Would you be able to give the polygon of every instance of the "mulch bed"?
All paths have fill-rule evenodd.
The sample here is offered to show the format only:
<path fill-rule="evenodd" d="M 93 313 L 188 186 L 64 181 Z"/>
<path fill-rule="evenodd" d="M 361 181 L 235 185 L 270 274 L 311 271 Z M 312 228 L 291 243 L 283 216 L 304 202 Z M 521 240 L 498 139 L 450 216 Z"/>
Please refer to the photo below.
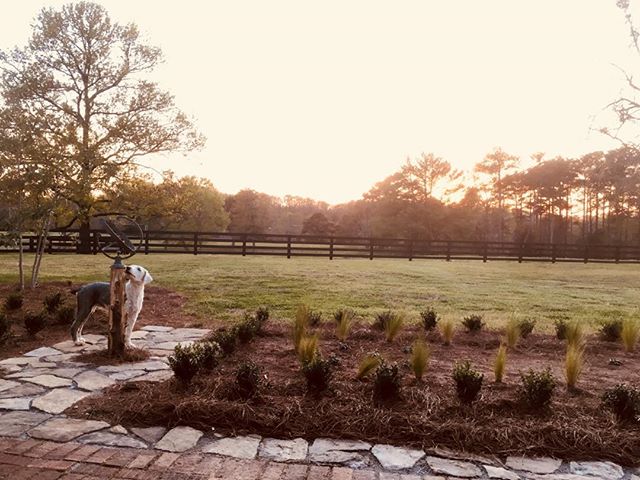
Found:
<path fill-rule="evenodd" d="M 12 323 L 11 335 L 4 344 L 0 345 L 0 359 L 18 356 L 42 346 L 49 346 L 55 343 L 70 339 L 69 324 L 59 324 L 51 318 L 47 321 L 47 326 L 34 337 L 28 334 L 24 326 L 23 316 L 25 311 L 38 312 L 42 310 L 45 296 L 58 292 L 63 294 L 64 305 L 75 306 L 75 297 L 71 292 L 71 288 L 79 286 L 68 282 L 48 282 L 33 290 L 26 288 L 23 293 L 24 300 L 23 307 L 19 310 L 6 313 Z M 168 289 L 151 285 L 145 289 L 145 298 L 143 308 L 136 324 L 136 330 L 146 325 L 164 325 L 178 327 L 198 327 L 202 324 L 194 317 L 187 315 L 183 310 L 186 299 L 183 295 Z M 108 329 L 108 319 L 106 313 L 98 310 L 86 324 L 83 333 L 107 334 Z M 17 291 L 15 286 L 6 284 L 0 284 L 0 305 L 3 305 L 5 300 L 8 295 Z"/>
<path fill-rule="evenodd" d="M 109 355 L 107 349 L 82 353 L 72 358 L 73 361 L 92 364 L 97 366 L 114 365 L 118 365 L 126 363 L 138 362 L 146 360 L 151 356 L 149 351 L 141 348 L 125 348 L 124 354 L 114 357 Z"/>
<path fill-rule="evenodd" d="M 637 465 L 640 458 L 640 426 L 619 426 L 610 414 L 602 409 L 600 397 L 605 389 L 621 382 L 640 384 L 640 354 L 624 354 L 620 345 L 590 337 L 586 353 L 587 363 L 576 394 L 567 392 L 563 379 L 564 344 L 552 336 L 534 334 L 520 343 L 516 350 L 509 353 L 504 384 L 493 384 L 492 364 L 499 341 L 499 332 L 464 333 L 459 331 L 450 347 L 443 346 L 437 333 L 429 334 L 428 339 L 432 354 L 424 383 L 415 382 L 407 363 L 407 348 L 420 333 L 418 326 L 407 327 L 392 344 L 385 342 L 382 333 L 361 325 L 355 329 L 344 347 L 335 338 L 332 323 L 321 326 L 321 350 L 324 357 L 335 355 L 340 361 L 329 391 L 319 397 L 308 394 L 291 341 L 289 329 L 275 322 L 268 322 L 263 335 L 225 359 L 214 372 L 199 375 L 188 389 L 183 388 L 173 379 L 162 383 L 130 382 L 112 387 L 101 396 L 85 399 L 65 413 L 82 418 L 101 419 L 131 427 L 187 425 L 206 430 L 214 429 L 223 434 L 257 434 L 279 438 L 306 438 L 329 437 L 430 448 L 443 447 L 480 454 L 508 455 L 517 454 L 555 456 L 567 459 L 587 459 L 610 460 L 625 465 Z M 403 389 L 401 401 L 377 407 L 372 400 L 373 380 L 355 380 L 356 367 L 363 355 L 376 350 L 387 359 L 401 365 Z M 541 369 L 551 366 L 558 383 L 551 409 L 541 412 L 530 412 L 518 402 L 519 372 L 530 368 Z M 470 407 L 458 404 L 451 375 L 453 362 L 468 359 L 486 374 L 481 399 Z M 235 372 L 239 364 L 250 359 L 260 366 L 265 382 L 259 395 L 249 400 L 239 399 L 234 386 Z M 624 363 L 618 367 L 608 365 L 612 356 Z"/>

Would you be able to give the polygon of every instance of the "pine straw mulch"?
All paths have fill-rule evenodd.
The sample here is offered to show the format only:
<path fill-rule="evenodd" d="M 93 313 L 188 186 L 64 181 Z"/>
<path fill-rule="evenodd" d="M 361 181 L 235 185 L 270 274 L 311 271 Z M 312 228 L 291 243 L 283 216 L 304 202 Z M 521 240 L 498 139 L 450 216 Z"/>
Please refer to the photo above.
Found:
<path fill-rule="evenodd" d="M 79 354 L 72 358 L 72 361 L 92 364 L 97 366 L 116 365 L 127 363 L 138 362 L 146 360 L 151 356 L 149 351 L 141 348 L 126 348 L 122 354 L 114 357 L 109 355 L 105 344 L 105 349 L 83 353 Z"/>
<path fill-rule="evenodd" d="M 381 334 L 360 326 L 351 336 L 345 346 L 336 341 L 330 324 L 321 327 L 323 356 L 334 355 L 341 361 L 329 390 L 321 397 L 308 395 L 289 336 L 289 331 L 279 324 L 269 323 L 264 334 L 229 357 L 212 373 L 197 377 L 191 387 L 184 389 L 173 380 L 161 383 L 131 382 L 112 387 L 101 396 L 87 398 L 65 413 L 74 417 L 100 419 L 130 427 L 187 425 L 206 430 L 213 428 L 224 435 L 253 433 L 280 438 L 307 438 L 328 437 L 412 446 L 428 449 L 439 447 L 479 454 L 503 456 L 517 454 L 554 456 L 567 459 L 611 460 L 627 466 L 638 465 L 640 457 L 640 426 L 619 426 L 601 407 L 600 398 L 606 388 L 623 381 L 640 384 L 640 354 L 623 354 L 619 346 L 591 338 L 586 352 L 587 364 L 580 382 L 581 391 L 569 395 L 562 381 L 563 344 L 553 337 L 533 334 L 509 355 L 504 384 L 492 383 L 491 366 L 499 340 L 498 332 L 485 332 L 475 335 L 459 332 L 450 347 L 443 347 L 436 333 L 429 335 L 431 359 L 424 383 L 416 383 L 407 365 L 407 348 L 419 333 L 417 326 L 406 328 L 393 344 L 386 343 Z M 355 371 L 362 356 L 374 350 L 402 365 L 403 396 L 400 401 L 384 406 L 375 406 L 372 401 L 372 380 L 355 381 Z M 551 409 L 544 412 L 528 412 L 518 401 L 519 372 L 531 367 L 539 369 L 550 366 L 559 381 Z M 456 401 L 451 372 L 454 361 L 469 358 L 485 375 L 482 398 L 471 407 L 462 406 Z M 238 364 L 250 359 L 260 366 L 266 382 L 258 396 L 249 400 L 240 399 L 234 389 L 234 374 Z M 611 367 L 608 361 L 612 356 L 622 360 L 622 367 Z"/>

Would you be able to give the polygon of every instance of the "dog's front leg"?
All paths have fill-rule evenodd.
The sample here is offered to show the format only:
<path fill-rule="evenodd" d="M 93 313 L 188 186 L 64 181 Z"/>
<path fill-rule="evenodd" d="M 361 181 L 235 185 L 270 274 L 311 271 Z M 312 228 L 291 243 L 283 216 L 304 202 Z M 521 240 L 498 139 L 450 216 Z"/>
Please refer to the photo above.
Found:
<path fill-rule="evenodd" d="M 137 315 L 126 315 L 127 318 L 125 332 L 125 345 L 129 348 L 135 348 L 135 345 L 132 343 L 131 338 L 133 329 L 136 319 Z"/>

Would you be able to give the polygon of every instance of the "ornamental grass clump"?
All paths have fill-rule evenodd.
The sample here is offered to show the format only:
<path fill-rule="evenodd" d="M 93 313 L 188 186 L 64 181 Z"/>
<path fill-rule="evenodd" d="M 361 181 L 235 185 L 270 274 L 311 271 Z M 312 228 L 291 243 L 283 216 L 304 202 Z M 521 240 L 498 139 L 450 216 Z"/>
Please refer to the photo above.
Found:
<path fill-rule="evenodd" d="M 319 340 L 318 335 L 311 335 L 309 336 L 305 336 L 301 338 L 299 343 L 297 352 L 298 358 L 302 365 L 309 363 L 315 359 L 319 355 L 318 348 L 318 342 Z"/>
<path fill-rule="evenodd" d="M 412 370 L 417 381 L 421 382 L 429 361 L 430 355 L 430 350 L 424 340 L 416 340 L 412 345 L 410 361 L 409 362 Z"/>
<path fill-rule="evenodd" d="M 183 346 L 181 343 L 175 346 L 173 355 L 169 356 L 168 359 L 169 365 L 173 371 L 175 376 L 182 385 L 189 385 L 194 377 L 200 369 L 200 344 L 195 344 Z"/>
<path fill-rule="evenodd" d="M 309 318 L 310 308 L 306 305 L 303 304 L 298 307 L 296 313 L 293 325 L 292 335 L 295 351 L 298 352 L 300 341 L 305 337 L 307 328 L 309 323 Z"/>
<path fill-rule="evenodd" d="M 582 323 L 576 320 L 568 323 L 566 329 L 565 337 L 567 342 L 567 346 L 583 347 L 586 342 L 586 335 Z"/>
<path fill-rule="evenodd" d="M 503 379 L 507 358 L 507 347 L 505 344 L 501 344 L 497 352 L 494 362 L 494 375 L 496 383 L 501 383 Z"/>
<path fill-rule="evenodd" d="M 346 309 L 342 309 L 337 311 L 334 315 L 336 322 L 336 335 L 339 340 L 343 342 L 347 339 L 350 331 L 352 327 L 355 322 L 355 314 L 352 310 Z"/>
<path fill-rule="evenodd" d="M 401 378 L 397 364 L 387 364 L 383 360 L 376 370 L 375 374 L 373 394 L 373 398 L 376 403 L 392 401 L 399 399 L 401 391 Z"/>
<path fill-rule="evenodd" d="M 444 319 L 439 323 L 441 335 L 446 346 L 450 345 L 453 339 L 455 332 L 455 322 L 451 319 Z"/>
<path fill-rule="evenodd" d="M 633 352 L 640 336 L 640 320 L 633 318 L 624 318 L 621 333 L 621 338 L 624 348 L 626 352 Z"/>
<path fill-rule="evenodd" d="M 483 320 L 483 316 L 476 314 L 472 314 L 467 316 L 463 317 L 462 324 L 466 328 L 468 332 L 473 333 L 481 331 L 485 324 Z"/>
<path fill-rule="evenodd" d="M 640 417 L 640 390 L 626 383 L 616 384 L 613 388 L 606 390 L 602 397 L 602 403 L 604 407 L 612 412 L 620 423 L 637 422 Z"/>
<path fill-rule="evenodd" d="M 404 324 L 404 316 L 400 314 L 394 314 L 386 323 L 384 329 L 385 334 L 385 338 L 387 342 L 392 342 L 400 332 Z"/>
<path fill-rule="evenodd" d="M 456 362 L 454 367 L 452 376 L 456 385 L 456 393 L 460 401 L 464 404 L 469 404 L 476 400 L 482 386 L 484 375 L 472 368 L 471 362 L 467 360 L 462 362 Z"/>
<path fill-rule="evenodd" d="M 385 311 L 376 313 L 374 316 L 374 322 L 373 327 L 378 330 L 384 331 L 389 321 L 398 315 L 390 310 Z"/>
<path fill-rule="evenodd" d="M 377 368 L 379 367 L 382 362 L 382 358 L 378 352 L 372 352 L 365 356 L 361 361 L 359 365 L 358 370 L 356 377 L 358 380 L 365 378 Z"/>
<path fill-rule="evenodd" d="M 23 305 L 23 298 L 22 294 L 18 293 L 13 293 L 8 295 L 4 302 L 4 307 L 6 311 L 11 311 L 20 309 Z"/>
<path fill-rule="evenodd" d="M 422 325 L 425 331 L 429 332 L 434 330 L 437 326 L 440 318 L 436 311 L 431 307 L 427 307 L 426 309 L 420 312 L 420 314 L 422 321 Z"/>
<path fill-rule="evenodd" d="M 531 369 L 526 373 L 521 373 L 522 384 L 520 390 L 520 397 L 525 405 L 532 409 L 537 409 L 549 407 L 556 384 L 556 381 L 549 368 L 545 370 L 537 372 Z"/>
<path fill-rule="evenodd" d="M 510 348 L 515 348 L 519 340 L 521 332 L 520 328 L 520 324 L 518 320 L 514 315 L 508 321 L 505 327 L 505 339 L 506 345 Z"/>
<path fill-rule="evenodd" d="M 575 390 L 579 378 L 582 372 L 584 364 L 584 352 L 585 348 L 584 345 L 568 344 L 567 347 L 565 361 L 565 376 L 568 390 Z"/>

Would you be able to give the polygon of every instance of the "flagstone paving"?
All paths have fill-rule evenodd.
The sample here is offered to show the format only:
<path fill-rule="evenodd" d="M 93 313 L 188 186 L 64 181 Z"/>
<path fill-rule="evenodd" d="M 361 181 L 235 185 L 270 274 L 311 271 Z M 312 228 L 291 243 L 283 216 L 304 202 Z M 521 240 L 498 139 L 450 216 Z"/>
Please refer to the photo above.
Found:
<path fill-rule="evenodd" d="M 106 337 L 98 335 L 86 335 L 89 344 L 77 347 L 70 340 L 34 350 L 22 356 L 0 361 L 5 376 L 0 379 L 0 479 L 17 480 L 23 478 L 78 480 L 115 479 L 255 479 L 398 480 L 475 479 L 534 480 L 640 480 L 640 470 L 625 469 L 611 462 L 567 462 L 551 458 L 510 457 L 503 459 L 461 453 L 438 448 L 428 451 L 351 440 L 319 439 L 314 440 L 265 438 L 255 435 L 226 437 L 183 426 L 168 429 L 163 426 L 130 429 L 100 421 L 67 418 L 62 412 L 86 396 L 99 394 L 103 389 L 123 381 L 163 381 L 173 376 L 166 359 L 176 344 L 196 342 L 209 332 L 203 329 L 147 326 L 133 334 L 134 343 L 154 354 L 150 359 L 129 364 L 97 366 L 74 361 L 76 354 L 106 348 Z"/>

